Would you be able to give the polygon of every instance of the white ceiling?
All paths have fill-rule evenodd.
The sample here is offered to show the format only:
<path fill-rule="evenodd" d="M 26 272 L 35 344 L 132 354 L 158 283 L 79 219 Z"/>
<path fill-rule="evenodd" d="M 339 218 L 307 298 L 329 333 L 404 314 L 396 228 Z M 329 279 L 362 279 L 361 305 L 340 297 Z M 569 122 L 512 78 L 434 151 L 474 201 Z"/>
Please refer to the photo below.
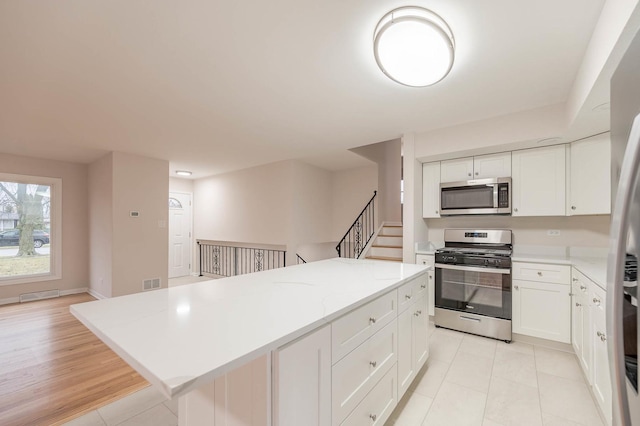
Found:
<path fill-rule="evenodd" d="M 410 3 L 434 10 L 447 20 L 456 37 L 456 58 L 451 74 L 435 86 L 418 89 L 401 86 L 386 78 L 375 64 L 371 43 L 375 24 L 387 11 L 409 3 L 398 1 L 279 0 L 263 1 L 210 0 L 172 1 L 3 0 L 0 5 L 0 152 L 86 163 L 114 150 L 169 160 L 173 169 L 190 169 L 199 177 L 289 158 L 319 158 L 318 163 L 334 169 L 364 162 L 332 161 L 347 149 L 400 137 L 404 133 L 430 130 L 566 101 L 604 0 L 541 0 L 530 2 L 506 0 L 420 0 Z"/>

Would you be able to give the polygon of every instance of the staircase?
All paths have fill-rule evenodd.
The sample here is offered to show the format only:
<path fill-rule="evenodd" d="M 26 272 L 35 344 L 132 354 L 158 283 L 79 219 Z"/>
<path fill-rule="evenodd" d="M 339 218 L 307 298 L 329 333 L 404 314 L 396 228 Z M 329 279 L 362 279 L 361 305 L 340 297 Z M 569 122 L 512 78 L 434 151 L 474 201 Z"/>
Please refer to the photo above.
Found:
<path fill-rule="evenodd" d="M 366 257 L 368 259 L 384 260 L 389 261 L 402 262 L 403 258 L 403 236 L 402 238 L 403 229 L 401 224 L 389 224 L 385 223 L 373 243 Z"/>

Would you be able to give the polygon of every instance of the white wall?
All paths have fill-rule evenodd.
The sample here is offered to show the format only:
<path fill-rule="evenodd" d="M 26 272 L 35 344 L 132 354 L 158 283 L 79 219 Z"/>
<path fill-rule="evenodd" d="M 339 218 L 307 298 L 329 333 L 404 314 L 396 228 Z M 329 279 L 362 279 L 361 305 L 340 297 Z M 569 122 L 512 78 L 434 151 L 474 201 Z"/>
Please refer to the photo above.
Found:
<path fill-rule="evenodd" d="M 143 279 L 160 278 L 162 288 L 168 287 L 168 221 L 169 165 L 167 161 L 115 152 L 113 158 L 113 268 L 112 295 L 117 296 L 140 292 L 142 288 Z M 138 211 L 140 215 L 136 218 L 130 217 L 130 211 Z"/>
<path fill-rule="evenodd" d="M 401 163 L 401 141 L 399 139 L 373 144 L 351 149 L 351 151 L 375 162 L 378 166 L 378 194 L 377 199 L 379 215 L 377 219 L 379 223 L 383 221 L 397 222 L 401 222 L 400 183 L 402 174 Z"/>
<path fill-rule="evenodd" d="M 423 162 L 455 157 L 454 153 L 462 152 L 466 155 L 474 155 L 504 151 L 508 151 L 532 146 L 535 141 L 546 138 L 561 136 L 566 129 L 564 104 L 559 104 L 546 107 L 511 114 L 480 121 L 472 122 L 422 133 L 415 133 L 415 158 Z"/>
<path fill-rule="evenodd" d="M 378 187 L 378 167 L 374 165 L 341 171 L 334 172 L 331 177 L 332 208 L 331 219 L 332 226 L 331 233 L 331 241 L 339 241 L 371 198 Z M 380 216 L 378 211 L 376 211 L 376 220 L 380 222 Z M 379 201 L 376 205 L 376 210 L 379 206 Z"/>
<path fill-rule="evenodd" d="M 89 267 L 90 271 L 90 290 L 95 296 L 112 297 L 113 242 L 113 155 L 110 153 L 96 161 L 89 166 L 89 226 L 90 233 L 89 248 L 91 254 Z"/>
<path fill-rule="evenodd" d="M 193 193 L 194 184 L 194 180 L 182 178 L 170 177 L 169 180 L 169 192 Z"/>
<path fill-rule="evenodd" d="M 114 152 L 109 154 L 90 165 L 89 170 L 91 225 L 91 289 L 106 298 L 141 292 L 143 279 L 160 278 L 162 288 L 168 286 L 168 203 L 169 181 L 168 175 L 169 165 L 167 161 Z M 131 211 L 139 211 L 139 217 L 135 218 L 130 216 Z"/>
<path fill-rule="evenodd" d="M 337 172 L 331 172 L 300 161 L 283 161 L 201 179 L 194 181 L 194 234 L 196 239 L 242 242 L 257 244 L 285 245 L 287 249 L 287 264 L 295 264 L 297 251 L 300 246 L 314 258 L 327 252 L 328 243 L 336 244 L 371 197 L 377 186 L 377 166 L 372 166 Z M 194 250 L 194 264 L 198 265 L 197 245 Z"/>
<path fill-rule="evenodd" d="M 607 248 L 609 243 L 608 239 L 609 235 L 610 215 L 600 216 L 545 217 L 463 216 L 424 220 L 428 226 L 428 241 L 439 242 L 444 241 L 443 230 L 449 228 L 486 229 L 509 229 L 513 230 L 514 245 L 574 246 L 583 247 L 594 247 Z M 551 236 L 547 235 L 547 230 L 560 230 L 560 236 Z"/>
<path fill-rule="evenodd" d="M 88 195 L 88 170 L 87 165 L 3 154 L 0 157 L 0 170 L 5 173 L 49 177 L 62 179 L 62 279 L 4 286 L 0 286 L 0 299 L 16 298 L 23 293 L 42 291 L 54 289 L 64 290 L 79 289 L 88 287 L 89 281 L 89 254 Z"/>

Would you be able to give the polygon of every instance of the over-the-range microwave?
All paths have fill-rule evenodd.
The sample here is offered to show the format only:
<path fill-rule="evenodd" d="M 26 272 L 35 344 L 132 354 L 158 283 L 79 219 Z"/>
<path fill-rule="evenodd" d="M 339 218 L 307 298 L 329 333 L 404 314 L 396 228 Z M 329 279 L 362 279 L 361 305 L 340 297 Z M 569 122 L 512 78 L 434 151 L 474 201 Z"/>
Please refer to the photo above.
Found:
<path fill-rule="evenodd" d="M 440 183 L 440 216 L 453 215 L 494 214 L 511 215 L 511 177 L 499 178 L 480 179 L 458 182 Z"/>

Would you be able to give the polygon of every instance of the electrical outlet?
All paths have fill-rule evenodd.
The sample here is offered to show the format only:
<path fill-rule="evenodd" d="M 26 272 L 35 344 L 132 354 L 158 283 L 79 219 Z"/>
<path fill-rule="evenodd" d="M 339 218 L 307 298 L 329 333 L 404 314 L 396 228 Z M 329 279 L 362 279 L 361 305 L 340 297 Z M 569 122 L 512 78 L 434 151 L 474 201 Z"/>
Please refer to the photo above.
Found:
<path fill-rule="evenodd" d="M 560 235 L 560 231 L 558 230 L 548 230 L 547 232 L 548 236 L 558 236 Z"/>

